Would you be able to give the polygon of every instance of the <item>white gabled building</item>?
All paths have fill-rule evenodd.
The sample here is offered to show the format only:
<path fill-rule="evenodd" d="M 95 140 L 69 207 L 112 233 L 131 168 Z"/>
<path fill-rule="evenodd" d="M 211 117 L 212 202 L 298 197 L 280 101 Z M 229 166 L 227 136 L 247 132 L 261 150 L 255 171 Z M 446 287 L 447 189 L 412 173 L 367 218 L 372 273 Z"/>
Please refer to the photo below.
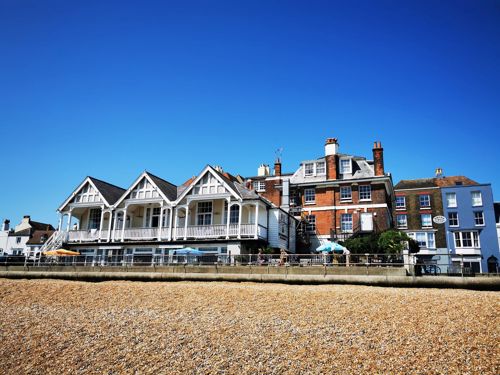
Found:
<path fill-rule="evenodd" d="M 53 225 L 32 221 L 29 215 L 25 215 L 20 223 L 13 229 L 10 228 L 10 220 L 4 219 L 0 233 L 0 255 L 21 256 L 29 255 L 35 237 L 41 242 L 41 233 L 44 232 L 50 236 L 54 231 Z"/>
<path fill-rule="evenodd" d="M 268 246 L 285 249 L 295 253 L 295 236 L 296 220 L 283 210 L 245 186 L 242 179 L 225 172 L 221 168 L 207 165 L 200 173 L 181 186 L 177 186 L 146 171 L 141 174 L 127 190 L 88 176 L 64 202 L 59 208 L 60 217 L 58 230 L 44 250 L 61 245 L 99 259 L 103 256 L 162 256 L 172 254 L 175 249 L 193 247 L 214 255 L 256 254 L 259 248 Z"/>

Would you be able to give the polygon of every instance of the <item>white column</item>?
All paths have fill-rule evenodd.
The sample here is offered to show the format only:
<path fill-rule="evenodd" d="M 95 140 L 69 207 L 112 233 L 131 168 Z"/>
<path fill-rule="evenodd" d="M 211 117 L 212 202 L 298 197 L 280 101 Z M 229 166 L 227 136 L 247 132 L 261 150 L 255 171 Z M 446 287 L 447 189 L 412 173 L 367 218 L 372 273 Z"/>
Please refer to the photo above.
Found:
<path fill-rule="evenodd" d="M 237 238 L 240 239 L 241 237 L 241 231 L 242 217 L 242 213 L 243 205 L 241 204 L 239 204 L 239 212 L 238 227 L 238 231 Z"/>
<path fill-rule="evenodd" d="M 100 221 L 99 236 L 98 240 L 100 243 L 101 239 L 103 226 L 104 216 L 104 207 L 101 207 L 101 216 Z"/>
<path fill-rule="evenodd" d="M 61 231 L 62 229 L 62 225 L 64 214 L 62 213 L 60 213 L 60 215 L 58 223 L 58 231 Z"/>
<path fill-rule="evenodd" d="M 227 198 L 227 205 L 226 230 L 226 239 L 229 239 L 229 233 L 230 219 L 231 205 L 230 207 L 231 198 Z"/>
<path fill-rule="evenodd" d="M 173 232 L 173 227 L 172 227 L 174 211 L 171 206 L 170 208 L 169 225 L 169 232 L 168 241 L 170 241 L 172 240 Z"/>
<path fill-rule="evenodd" d="M 163 222 L 163 200 L 160 204 L 160 216 L 159 221 L 158 236 L 158 240 L 161 240 L 162 236 Z"/>
<path fill-rule="evenodd" d="M 186 208 L 185 222 L 184 235 L 184 240 L 188 239 L 187 238 L 187 229 L 189 217 L 189 203 L 187 203 Z"/>
<path fill-rule="evenodd" d="M 118 228 L 117 229 L 118 215 L 118 211 L 117 209 L 114 213 L 114 219 L 113 228 L 112 239 L 113 243 L 116 239 L 116 231 Z"/>
<path fill-rule="evenodd" d="M 173 235 L 173 239 L 176 240 L 177 238 L 177 228 L 179 224 L 178 217 L 178 209 L 176 206 L 175 210 L 174 229 L 173 227 L 174 232 Z"/>
<path fill-rule="evenodd" d="M 254 238 L 258 239 L 258 234 L 259 216 L 259 205 L 257 202 L 256 206 L 255 215 L 255 231 Z"/>
<path fill-rule="evenodd" d="M 72 215 L 72 210 L 70 210 L 68 214 L 67 230 L 69 233 L 71 221 Z"/>
<path fill-rule="evenodd" d="M 110 242 L 111 237 L 112 225 L 112 218 L 113 214 L 112 211 L 108 211 L 109 215 L 108 232 L 107 239 L 106 237 L 106 242 Z"/>
<path fill-rule="evenodd" d="M 125 209 L 123 211 L 123 220 L 122 229 L 121 240 L 123 243 L 124 239 L 124 234 L 126 225 L 126 221 L 127 211 L 128 206 L 125 206 Z"/>

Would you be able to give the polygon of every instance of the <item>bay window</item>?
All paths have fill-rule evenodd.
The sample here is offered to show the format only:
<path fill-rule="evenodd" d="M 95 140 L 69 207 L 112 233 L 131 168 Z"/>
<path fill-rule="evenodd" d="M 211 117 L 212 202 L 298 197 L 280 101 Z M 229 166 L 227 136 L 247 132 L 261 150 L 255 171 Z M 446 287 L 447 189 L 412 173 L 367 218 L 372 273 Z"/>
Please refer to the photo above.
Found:
<path fill-rule="evenodd" d="M 476 231 L 463 231 L 459 232 L 454 232 L 455 244 L 456 248 L 469 248 L 473 247 L 478 248 L 479 246 L 479 239 L 478 232 Z"/>

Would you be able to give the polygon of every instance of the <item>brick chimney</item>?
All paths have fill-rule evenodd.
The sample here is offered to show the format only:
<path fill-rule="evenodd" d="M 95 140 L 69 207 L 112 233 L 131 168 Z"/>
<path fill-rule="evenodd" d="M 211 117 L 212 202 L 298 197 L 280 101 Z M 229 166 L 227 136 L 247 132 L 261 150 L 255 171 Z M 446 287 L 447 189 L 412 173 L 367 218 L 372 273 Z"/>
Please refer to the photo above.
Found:
<path fill-rule="evenodd" d="M 280 158 L 277 158 L 274 164 L 274 175 L 277 176 L 281 176 L 282 172 L 282 167 Z"/>
<path fill-rule="evenodd" d="M 376 142 L 374 142 L 373 153 L 374 168 L 374 172 L 375 176 L 381 176 L 385 175 L 384 169 L 383 150 L 382 146 L 380 141 Z"/>
<path fill-rule="evenodd" d="M 336 138 L 327 138 L 325 144 L 325 155 L 327 180 L 333 180 L 337 179 L 337 161 L 338 155 L 337 157 L 339 145 Z"/>

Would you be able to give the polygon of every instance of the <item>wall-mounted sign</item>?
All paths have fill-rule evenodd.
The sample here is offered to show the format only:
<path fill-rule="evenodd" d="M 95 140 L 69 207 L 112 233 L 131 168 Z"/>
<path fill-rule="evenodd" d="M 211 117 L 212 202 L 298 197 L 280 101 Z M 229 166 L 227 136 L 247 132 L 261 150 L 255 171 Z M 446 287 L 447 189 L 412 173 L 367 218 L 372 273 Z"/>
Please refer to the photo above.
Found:
<path fill-rule="evenodd" d="M 439 224 L 444 224 L 446 222 L 446 218 L 443 216 L 435 216 L 433 219 L 434 223 Z"/>

